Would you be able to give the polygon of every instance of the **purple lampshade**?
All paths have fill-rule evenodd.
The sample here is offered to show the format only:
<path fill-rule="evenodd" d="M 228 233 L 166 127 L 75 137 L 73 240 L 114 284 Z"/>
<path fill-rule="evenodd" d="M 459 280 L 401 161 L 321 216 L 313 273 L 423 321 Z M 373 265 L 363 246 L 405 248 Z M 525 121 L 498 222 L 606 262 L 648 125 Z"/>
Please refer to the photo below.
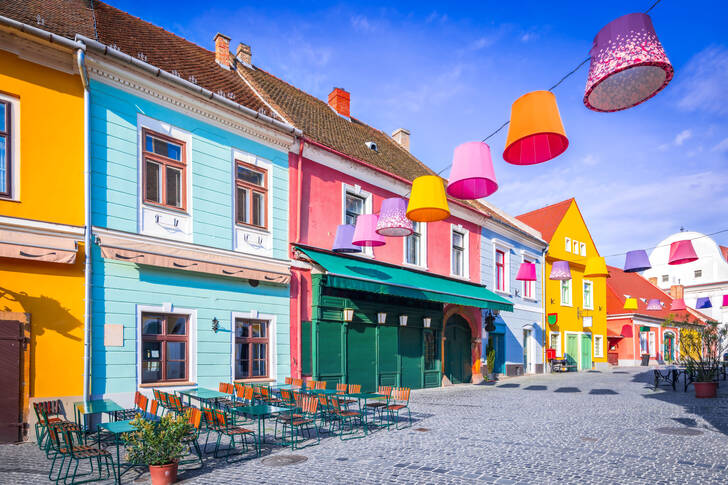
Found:
<path fill-rule="evenodd" d="M 651 311 L 655 311 L 662 310 L 662 306 L 659 299 L 650 299 L 646 307 L 646 310 Z"/>
<path fill-rule="evenodd" d="M 728 294 L 724 294 L 726 295 L 723 295 L 723 299 L 722 304 L 723 307 L 728 307 Z"/>
<path fill-rule="evenodd" d="M 337 227 L 337 229 L 332 251 L 339 253 L 359 253 L 362 251 L 360 247 L 352 244 L 353 237 L 355 229 L 353 225 L 349 224 L 342 224 Z"/>
<path fill-rule="evenodd" d="M 635 250 L 627 252 L 625 260 L 624 269 L 625 272 L 640 272 L 651 268 L 650 260 L 645 250 Z"/>
<path fill-rule="evenodd" d="M 555 261 L 553 264 L 549 279 L 552 280 L 558 280 L 563 281 L 571 279 L 571 275 L 569 265 L 567 261 Z"/>
<path fill-rule="evenodd" d="M 536 272 L 536 267 L 534 263 L 524 262 L 520 266 L 515 280 L 522 281 L 537 281 Z"/>
<path fill-rule="evenodd" d="M 353 236 L 352 244 L 358 246 L 375 247 L 384 245 L 386 240 L 376 232 L 378 217 L 376 214 L 363 214 L 358 216 Z"/>
<path fill-rule="evenodd" d="M 703 309 L 712 308 L 712 304 L 710 298 L 708 297 L 699 297 L 698 299 L 697 297 L 696 309 Z"/>
<path fill-rule="evenodd" d="M 656 34 L 650 17 L 643 13 L 632 13 L 618 18 L 603 27 L 595 37 L 590 52 L 591 62 L 583 101 L 587 108 L 597 111 L 608 112 L 626 109 L 646 101 L 665 87 L 673 77 L 673 69 Z"/>
<path fill-rule="evenodd" d="M 673 311 L 681 311 L 686 310 L 686 306 L 683 298 L 677 298 L 672 301 L 670 310 Z"/>
<path fill-rule="evenodd" d="M 376 231 L 379 235 L 393 237 L 402 237 L 411 235 L 414 231 L 412 221 L 406 217 L 407 200 L 399 197 L 394 197 L 385 199 L 382 204 L 376 228 Z"/>
<path fill-rule="evenodd" d="M 491 156 L 490 148 L 485 142 L 468 142 L 455 147 L 452 167 L 446 191 L 448 195 L 461 199 L 473 200 L 489 196 L 498 189 Z"/>

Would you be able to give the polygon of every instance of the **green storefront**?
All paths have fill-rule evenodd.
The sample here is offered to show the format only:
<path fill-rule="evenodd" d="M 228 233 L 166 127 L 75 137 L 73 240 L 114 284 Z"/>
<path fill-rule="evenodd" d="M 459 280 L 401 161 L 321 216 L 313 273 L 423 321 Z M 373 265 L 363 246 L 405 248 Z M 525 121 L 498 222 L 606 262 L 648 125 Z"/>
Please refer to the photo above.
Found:
<path fill-rule="evenodd" d="M 470 343 L 461 337 L 456 343 L 452 337 L 446 346 L 443 336 L 445 306 L 449 304 L 512 311 L 512 304 L 481 286 L 390 265 L 298 246 L 299 251 L 312 263 L 311 321 L 303 322 L 301 330 L 302 374 L 316 380 L 327 381 L 332 388 L 336 383 L 360 383 L 365 391 L 376 390 L 378 385 L 417 388 L 441 386 L 443 369 L 462 377 L 463 361 L 470 359 Z"/>

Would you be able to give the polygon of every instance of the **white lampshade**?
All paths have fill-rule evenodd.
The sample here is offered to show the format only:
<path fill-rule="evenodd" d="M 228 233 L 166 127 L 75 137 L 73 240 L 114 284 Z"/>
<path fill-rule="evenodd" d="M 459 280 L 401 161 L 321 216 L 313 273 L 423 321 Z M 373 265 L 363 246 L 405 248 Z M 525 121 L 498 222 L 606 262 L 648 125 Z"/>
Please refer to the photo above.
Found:
<path fill-rule="evenodd" d="M 343 317 L 344 321 L 349 322 L 353 320 L 354 309 L 350 308 L 344 308 L 343 311 Z"/>
<path fill-rule="evenodd" d="M 386 323 L 387 313 L 385 312 L 381 312 L 377 313 L 377 319 L 379 324 L 384 324 Z"/>
<path fill-rule="evenodd" d="M 406 326 L 407 324 L 408 316 L 405 314 L 399 316 L 399 320 L 400 326 Z"/>

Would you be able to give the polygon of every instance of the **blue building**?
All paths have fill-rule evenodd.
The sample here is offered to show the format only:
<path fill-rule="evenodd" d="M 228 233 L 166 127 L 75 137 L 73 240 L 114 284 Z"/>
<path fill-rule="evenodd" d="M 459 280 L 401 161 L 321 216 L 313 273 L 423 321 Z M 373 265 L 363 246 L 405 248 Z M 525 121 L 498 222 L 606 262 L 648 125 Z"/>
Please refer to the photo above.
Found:
<path fill-rule="evenodd" d="M 500 217 L 493 217 L 486 222 L 481 231 L 481 282 L 493 291 L 514 303 L 514 312 L 493 313 L 484 309 L 484 333 L 482 353 L 485 362 L 488 339 L 492 339 L 495 352 L 495 373 L 509 376 L 544 372 L 543 362 L 544 324 L 543 286 L 544 270 L 543 259 L 548 244 L 542 239 L 539 232 L 515 219 L 489 206 Z M 527 282 L 515 280 L 522 262 L 529 262 L 536 264 L 537 282 Z M 490 316 L 496 328 L 489 332 L 485 330 Z"/>
<path fill-rule="evenodd" d="M 288 219 L 288 152 L 300 132 L 280 121 L 234 72 L 235 61 L 223 36 L 216 36 L 217 55 L 123 13 L 124 30 L 102 32 L 101 38 L 115 45 L 112 49 L 86 37 L 90 111 L 89 134 L 93 238 L 92 289 L 91 395 L 129 404 L 136 389 L 164 387 L 169 391 L 190 386 L 217 388 L 218 382 L 283 380 L 290 373 Z M 172 59 L 155 49 L 159 45 L 176 52 Z M 215 95 L 208 89 L 220 86 Z"/>

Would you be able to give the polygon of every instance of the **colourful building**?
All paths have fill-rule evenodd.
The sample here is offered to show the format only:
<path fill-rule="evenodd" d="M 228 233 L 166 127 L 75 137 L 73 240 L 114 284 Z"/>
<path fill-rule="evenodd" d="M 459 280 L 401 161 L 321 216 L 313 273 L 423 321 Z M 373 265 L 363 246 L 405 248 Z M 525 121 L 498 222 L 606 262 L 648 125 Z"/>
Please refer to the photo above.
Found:
<path fill-rule="evenodd" d="M 600 256 L 574 198 L 517 216 L 519 220 L 538 230 L 549 244 L 545 262 L 544 302 L 548 325 L 545 336 L 546 348 L 554 349 L 557 358 L 565 358 L 569 364 L 579 370 L 605 367 L 607 363 L 606 344 L 606 290 L 604 277 L 584 277 L 587 259 Z M 555 261 L 567 261 L 571 274 L 571 279 L 561 281 L 550 279 L 552 267 Z"/>

